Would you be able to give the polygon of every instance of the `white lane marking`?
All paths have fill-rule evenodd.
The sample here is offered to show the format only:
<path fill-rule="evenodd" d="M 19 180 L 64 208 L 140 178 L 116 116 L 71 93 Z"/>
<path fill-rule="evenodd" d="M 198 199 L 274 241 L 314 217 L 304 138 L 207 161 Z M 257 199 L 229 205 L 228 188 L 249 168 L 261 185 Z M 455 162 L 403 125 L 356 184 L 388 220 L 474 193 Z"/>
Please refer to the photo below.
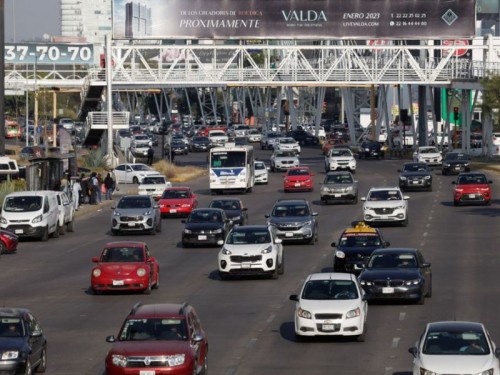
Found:
<path fill-rule="evenodd" d="M 384 375 L 391 375 L 393 372 L 393 368 L 391 367 L 385 367 L 385 371 Z"/>
<path fill-rule="evenodd" d="M 423 235 L 425 237 L 429 236 L 428 235 L 428 232 L 424 232 Z"/>
<path fill-rule="evenodd" d="M 397 348 L 399 343 L 400 339 L 399 337 L 394 337 L 392 340 L 392 342 L 391 347 L 393 348 Z"/>
<path fill-rule="evenodd" d="M 402 321 L 405 319 L 406 315 L 406 313 L 404 312 L 400 312 L 399 316 L 399 320 Z"/>
<path fill-rule="evenodd" d="M 266 321 L 267 324 L 269 324 L 274 320 L 275 316 L 275 314 L 270 314 L 270 315 Z"/>
<path fill-rule="evenodd" d="M 257 342 L 258 338 L 251 338 L 248 342 L 246 346 L 246 348 L 250 348 Z"/>

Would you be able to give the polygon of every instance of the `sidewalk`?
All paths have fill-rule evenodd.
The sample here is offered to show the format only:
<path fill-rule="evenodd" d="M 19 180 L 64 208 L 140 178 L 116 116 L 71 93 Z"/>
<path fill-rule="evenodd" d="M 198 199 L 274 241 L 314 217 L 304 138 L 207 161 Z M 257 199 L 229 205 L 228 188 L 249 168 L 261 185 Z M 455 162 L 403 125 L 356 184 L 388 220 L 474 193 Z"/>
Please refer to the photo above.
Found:
<path fill-rule="evenodd" d="M 108 211 L 111 215 L 111 208 L 123 195 L 130 194 L 137 194 L 137 185 L 129 184 L 121 185 L 119 187 L 120 190 L 114 191 L 112 196 L 113 200 L 104 200 L 99 204 L 84 204 L 80 205 L 79 210 L 75 212 L 75 217 L 80 217 L 86 215 L 90 213 L 102 211 Z"/>

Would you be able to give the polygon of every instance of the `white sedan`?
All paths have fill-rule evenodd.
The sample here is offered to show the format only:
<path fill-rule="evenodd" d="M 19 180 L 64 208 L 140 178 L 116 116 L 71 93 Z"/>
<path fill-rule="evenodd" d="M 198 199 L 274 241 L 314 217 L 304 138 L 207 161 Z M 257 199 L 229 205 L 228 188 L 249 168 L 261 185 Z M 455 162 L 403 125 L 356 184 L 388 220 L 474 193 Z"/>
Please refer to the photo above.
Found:
<path fill-rule="evenodd" d="M 414 347 L 409 348 L 409 352 L 413 355 L 413 375 L 450 374 L 500 375 L 499 360 L 500 350 L 491 339 L 489 334 L 482 323 L 459 321 L 442 321 L 428 323 L 419 339 Z"/>
<path fill-rule="evenodd" d="M 299 295 L 293 294 L 288 298 L 296 302 L 294 318 L 296 339 L 300 339 L 306 336 L 350 336 L 355 338 L 359 341 L 365 340 L 368 305 L 364 298 L 364 292 L 355 275 L 348 273 L 313 273 L 306 278 Z"/>
<path fill-rule="evenodd" d="M 155 175 L 149 176 L 143 178 L 143 179 L 138 187 L 138 195 L 147 195 L 152 197 L 157 200 L 161 197 L 165 189 L 172 187 L 172 182 L 168 181 L 166 177 L 162 175 Z"/>
<path fill-rule="evenodd" d="M 413 162 L 420 162 L 425 163 L 430 166 L 441 166 L 443 158 L 441 152 L 434 146 L 422 146 L 417 148 L 417 149 L 413 154 Z"/>
<path fill-rule="evenodd" d="M 284 260 L 282 240 L 277 238 L 273 231 L 266 225 L 235 226 L 228 235 L 218 256 L 219 275 L 221 279 L 226 279 L 230 276 L 243 275 L 264 275 L 276 279 L 284 272 Z"/>
<path fill-rule="evenodd" d="M 145 164 L 139 163 L 127 163 L 118 165 L 113 171 L 117 183 L 133 183 L 137 184 L 141 182 L 143 178 L 148 176 L 159 175 L 160 173 L 152 168 Z"/>

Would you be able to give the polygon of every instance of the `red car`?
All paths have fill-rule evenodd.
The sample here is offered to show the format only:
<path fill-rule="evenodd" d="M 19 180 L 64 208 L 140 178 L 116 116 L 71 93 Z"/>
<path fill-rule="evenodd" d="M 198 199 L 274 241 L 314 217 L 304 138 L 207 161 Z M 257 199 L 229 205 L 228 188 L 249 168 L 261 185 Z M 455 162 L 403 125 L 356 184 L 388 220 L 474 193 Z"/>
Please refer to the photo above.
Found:
<path fill-rule="evenodd" d="M 313 177 L 314 175 L 311 171 L 309 167 L 293 167 L 288 169 L 286 174 L 284 176 L 284 192 L 295 191 L 313 191 L 314 182 Z"/>
<path fill-rule="evenodd" d="M 6 230 L 0 229 L 0 254 L 7 253 L 13 253 L 17 251 L 18 240 L 18 236 L 10 231 Z"/>
<path fill-rule="evenodd" d="M 107 243 L 102 250 L 101 256 L 92 258 L 92 262 L 98 264 L 92 268 L 91 277 L 91 288 L 95 294 L 107 291 L 119 291 L 124 290 L 141 291 L 146 294 L 150 294 L 152 288 L 157 289 L 160 283 L 159 274 L 159 265 L 155 258 L 151 256 L 150 252 L 146 243 L 138 241 L 121 241 Z"/>
<path fill-rule="evenodd" d="M 480 204 L 489 205 L 491 202 L 491 189 L 490 185 L 492 181 L 487 179 L 485 174 L 477 172 L 469 172 L 467 173 L 460 173 L 457 178 L 457 180 L 452 182 L 455 186 L 453 195 L 454 205 L 457 206 L 461 204 Z"/>
<path fill-rule="evenodd" d="M 197 197 L 189 187 L 173 187 L 165 189 L 158 203 L 162 217 L 171 216 L 188 216 L 194 208 L 195 209 L 198 205 Z"/>

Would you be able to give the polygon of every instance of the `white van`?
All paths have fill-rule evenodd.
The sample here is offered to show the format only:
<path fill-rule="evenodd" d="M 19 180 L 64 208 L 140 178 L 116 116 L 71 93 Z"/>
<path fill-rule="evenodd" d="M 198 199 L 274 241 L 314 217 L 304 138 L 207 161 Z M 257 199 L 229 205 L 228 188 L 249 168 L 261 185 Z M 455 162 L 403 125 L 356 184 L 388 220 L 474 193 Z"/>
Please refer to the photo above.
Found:
<path fill-rule="evenodd" d="M 6 196 L 3 203 L 0 219 L 0 228 L 9 230 L 17 235 L 21 238 L 26 237 L 32 237 L 37 238 L 43 241 L 47 241 L 50 234 L 55 238 L 59 237 L 59 212 L 57 191 L 24 191 L 11 193 Z"/>

